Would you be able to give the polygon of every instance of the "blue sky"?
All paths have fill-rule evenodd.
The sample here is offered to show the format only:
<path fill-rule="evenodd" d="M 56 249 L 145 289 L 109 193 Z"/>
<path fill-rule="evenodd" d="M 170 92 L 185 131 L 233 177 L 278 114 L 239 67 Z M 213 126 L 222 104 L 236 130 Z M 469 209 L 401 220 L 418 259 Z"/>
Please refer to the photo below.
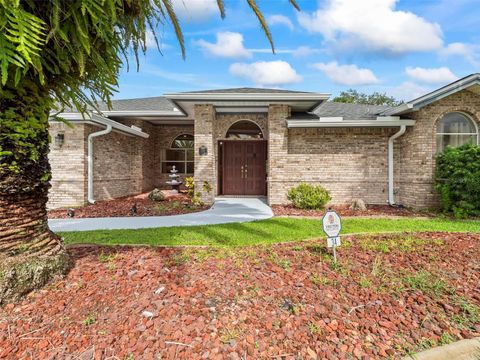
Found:
<path fill-rule="evenodd" d="M 366 92 L 380 91 L 404 100 L 409 100 L 469 74 L 480 71 L 480 11 L 479 0 L 297 0 L 302 12 L 296 11 L 287 0 L 256 0 L 270 26 L 277 52 L 273 54 L 256 18 L 243 0 L 226 0 L 226 18 L 221 20 L 215 0 L 172 0 L 181 20 L 187 50 L 186 59 L 182 59 L 179 47 L 170 24 L 158 29 L 163 55 L 151 43 L 146 55 L 142 57 L 139 73 L 134 69 L 122 72 L 117 99 L 124 98 L 156 96 L 169 92 L 235 87 L 263 87 L 335 93 L 351 88 Z"/>

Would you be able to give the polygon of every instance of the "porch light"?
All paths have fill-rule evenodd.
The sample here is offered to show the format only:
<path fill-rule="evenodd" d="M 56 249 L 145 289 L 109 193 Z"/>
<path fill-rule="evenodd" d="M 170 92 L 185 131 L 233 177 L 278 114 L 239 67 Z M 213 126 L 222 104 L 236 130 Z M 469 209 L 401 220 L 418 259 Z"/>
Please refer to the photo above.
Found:
<path fill-rule="evenodd" d="M 55 136 L 55 145 L 58 147 L 62 147 L 64 143 L 64 134 L 63 134 L 60 133 Z"/>

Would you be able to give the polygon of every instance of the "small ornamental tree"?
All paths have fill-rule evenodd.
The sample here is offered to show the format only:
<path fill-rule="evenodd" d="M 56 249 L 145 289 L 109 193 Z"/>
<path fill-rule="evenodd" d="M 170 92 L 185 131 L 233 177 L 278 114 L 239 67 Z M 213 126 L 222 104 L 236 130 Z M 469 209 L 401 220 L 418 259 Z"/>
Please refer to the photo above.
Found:
<path fill-rule="evenodd" d="M 68 267 L 68 257 L 60 238 L 50 231 L 47 224 L 46 204 L 51 174 L 47 156 L 49 147 L 48 120 L 52 111 L 60 111 L 63 106 L 73 106 L 83 112 L 88 106 L 95 107 L 97 99 L 110 105 L 110 97 L 116 89 L 119 71 L 133 53 L 138 64 L 138 54 L 146 51 L 146 36 L 151 32 L 156 42 L 155 30 L 160 25 L 171 23 L 181 46 L 182 54 L 185 55 L 183 36 L 180 25 L 170 0 L 0 0 L 0 304 L 45 283 L 54 275 L 63 273 Z M 245 0 L 259 20 L 264 31 L 273 48 L 272 39 L 264 19 L 254 0 Z M 217 0 L 220 14 L 224 18 L 225 12 L 223 1 Z M 291 4 L 298 8 L 294 0 L 290 0 Z M 183 5 L 188 7 L 188 1 Z"/>
<path fill-rule="evenodd" d="M 473 216 L 480 216 L 480 146 L 467 144 L 457 148 L 449 147 L 443 152 L 437 155 L 435 179 L 436 183 L 436 188 L 439 192 L 442 206 L 444 211 L 452 213 L 457 217 L 462 218 Z"/>

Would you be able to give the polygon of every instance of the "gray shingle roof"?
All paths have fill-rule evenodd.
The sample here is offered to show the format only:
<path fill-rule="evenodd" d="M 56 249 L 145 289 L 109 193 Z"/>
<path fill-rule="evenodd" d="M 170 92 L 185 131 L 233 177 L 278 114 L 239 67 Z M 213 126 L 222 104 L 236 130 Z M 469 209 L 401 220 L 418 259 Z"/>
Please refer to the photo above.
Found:
<path fill-rule="evenodd" d="M 219 89 L 210 90 L 194 91 L 190 91 L 186 92 L 187 94 L 192 93 L 213 93 L 211 94 L 220 93 L 240 93 L 244 94 L 244 93 L 248 94 L 253 93 L 253 94 L 258 93 L 287 93 L 285 94 L 292 93 L 304 93 L 306 94 L 310 92 L 301 91 L 287 90 L 280 89 L 258 88 L 254 88 L 245 87 L 241 88 L 237 88 Z"/>
<path fill-rule="evenodd" d="M 139 98 L 130 99 L 116 100 L 112 100 L 112 111 L 130 111 L 134 110 L 145 111 L 172 111 L 174 108 L 174 104 L 169 100 L 162 96 L 157 97 Z M 106 104 L 102 103 L 100 106 L 100 110 L 104 111 L 108 110 Z"/>
<path fill-rule="evenodd" d="M 108 108 L 106 103 L 99 103 L 98 106 L 101 111 L 174 111 L 174 104 L 169 100 L 166 97 L 160 96 L 159 97 L 137 98 L 132 99 L 128 99 L 112 100 L 112 109 Z M 65 108 L 65 112 L 77 112 L 73 107 L 68 107 L 70 108 Z"/>
<path fill-rule="evenodd" d="M 376 119 L 377 115 L 381 112 L 391 107 L 388 106 L 368 105 L 358 104 L 345 103 L 331 102 L 325 102 L 315 110 L 315 114 L 320 117 L 342 117 L 346 120 L 353 120 L 358 119 L 367 120 Z"/>

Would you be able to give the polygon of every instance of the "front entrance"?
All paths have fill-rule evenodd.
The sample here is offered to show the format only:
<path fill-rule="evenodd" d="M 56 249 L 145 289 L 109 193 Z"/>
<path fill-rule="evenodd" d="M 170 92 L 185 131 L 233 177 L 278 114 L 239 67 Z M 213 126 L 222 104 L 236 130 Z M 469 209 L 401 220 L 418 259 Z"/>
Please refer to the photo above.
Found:
<path fill-rule="evenodd" d="M 255 195 L 257 196 L 266 195 L 266 141 L 262 140 L 223 140 L 218 148 L 221 149 L 221 186 L 223 195 Z"/>

